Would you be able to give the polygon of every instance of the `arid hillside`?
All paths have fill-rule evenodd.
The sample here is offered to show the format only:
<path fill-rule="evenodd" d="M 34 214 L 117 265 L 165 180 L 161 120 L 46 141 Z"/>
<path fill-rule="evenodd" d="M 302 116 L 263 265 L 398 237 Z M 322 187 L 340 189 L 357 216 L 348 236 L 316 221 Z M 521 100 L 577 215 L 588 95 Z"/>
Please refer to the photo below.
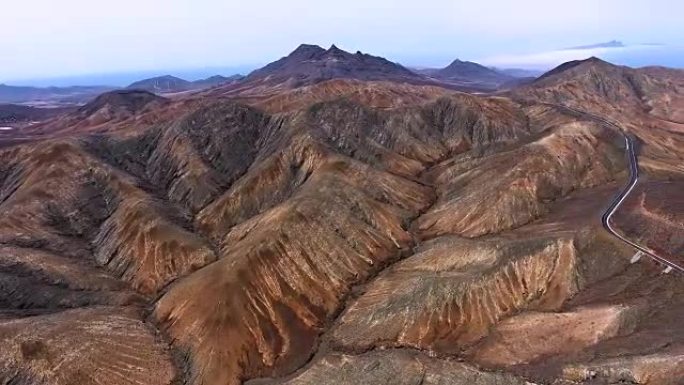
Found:
<path fill-rule="evenodd" d="M 668 257 L 683 251 L 680 187 L 683 182 L 678 122 L 680 72 L 661 69 L 633 70 L 592 61 L 568 64 L 506 95 L 474 95 L 395 78 L 339 77 L 335 66 L 319 71 L 319 61 L 348 60 L 371 74 L 404 70 L 375 57 L 304 46 L 296 56 L 309 64 L 300 68 L 286 58 L 251 75 L 238 88 L 233 84 L 171 100 L 138 90 L 106 93 L 80 109 L 30 129 L 0 136 L 0 384 L 170 385 L 305 384 L 601 385 L 618 384 L 678 385 L 684 383 L 684 281 L 679 273 L 661 274 L 663 268 L 645 257 L 631 264 L 635 251 L 602 228 L 601 216 L 629 176 L 623 133 L 628 132 L 638 138 L 644 178 L 614 220 L 622 233 Z M 301 72 L 312 76 L 281 88 L 280 73 L 292 77 Z"/>

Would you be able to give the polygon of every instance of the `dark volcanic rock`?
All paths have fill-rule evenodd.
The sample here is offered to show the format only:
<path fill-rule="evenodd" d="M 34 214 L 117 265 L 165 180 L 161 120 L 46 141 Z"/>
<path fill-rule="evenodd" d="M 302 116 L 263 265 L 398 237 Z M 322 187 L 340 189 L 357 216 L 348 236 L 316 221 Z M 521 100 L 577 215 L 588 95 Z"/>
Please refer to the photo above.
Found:
<path fill-rule="evenodd" d="M 414 73 L 398 64 L 389 61 L 383 58 L 361 53 L 352 54 L 342 50 L 333 45 L 327 50 L 314 45 L 302 45 L 289 55 L 249 74 L 245 79 L 246 82 L 284 83 L 291 87 L 296 87 L 313 84 L 327 80 L 339 78 L 365 80 L 383 80 L 413 83 L 424 83 L 429 82 L 424 77 Z"/>

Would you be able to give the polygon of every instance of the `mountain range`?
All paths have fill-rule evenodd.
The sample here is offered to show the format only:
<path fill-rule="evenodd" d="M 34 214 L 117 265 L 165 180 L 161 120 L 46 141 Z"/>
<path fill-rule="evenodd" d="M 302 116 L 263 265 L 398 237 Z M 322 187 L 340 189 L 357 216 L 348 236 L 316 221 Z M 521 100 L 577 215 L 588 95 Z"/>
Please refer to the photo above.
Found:
<path fill-rule="evenodd" d="M 60 107 L 81 105 L 91 100 L 102 93 L 117 89 L 116 87 L 100 86 L 43 87 L 12 86 L 0 84 L 0 104 L 27 104 L 36 107 Z M 189 81 L 169 75 L 166 75 L 137 81 L 125 88 L 143 90 L 161 94 L 168 94 L 191 91 L 197 91 L 221 85 L 230 84 L 242 79 L 242 75 L 235 75 L 228 77 L 217 75 L 204 79 Z"/>
<path fill-rule="evenodd" d="M 288 55 L 251 73 L 247 76 L 235 75 L 228 77 L 217 75 L 204 79 L 190 81 L 171 75 L 166 75 L 144 79 L 132 83 L 124 88 L 142 90 L 164 95 L 188 92 L 196 92 L 220 86 L 229 85 L 251 90 L 258 88 L 289 89 L 312 85 L 332 79 L 354 79 L 364 81 L 386 81 L 410 84 L 440 86 L 469 91 L 494 91 L 524 81 L 537 73 L 521 70 L 503 70 L 493 69 L 471 62 L 456 60 L 444 69 L 431 69 L 411 70 L 383 58 L 358 52 L 353 54 L 340 49 L 333 45 L 327 50 L 315 45 L 303 44 Z M 117 88 L 104 86 L 82 87 L 55 87 L 43 88 L 0 85 L 0 103 L 28 104 L 46 107 L 82 105 L 98 95 Z"/>
<path fill-rule="evenodd" d="M 237 81 L 194 92 L 175 92 L 186 83 L 168 78 L 145 83 L 164 96 L 142 89 L 114 90 L 43 122 L 0 133 L 0 384 L 294 385 L 419 384 L 482 385 L 610 385 L 615 384 L 680 385 L 684 377 L 684 283 L 680 275 L 637 251 L 605 228 L 602 217 L 619 192 L 631 187 L 609 224 L 625 237 L 681 267 L 684 253 L 684 71 L 658 67 L 633 69 L 594 58 L 567 63 L 533 80 L 509 83 L 510 75 L 460 60 L 445 68 L 420 74 L 374 55 L 303 45 L 290 54 Z M 640 175 L 635 186 L 629 185 L 635 166 Z"/>

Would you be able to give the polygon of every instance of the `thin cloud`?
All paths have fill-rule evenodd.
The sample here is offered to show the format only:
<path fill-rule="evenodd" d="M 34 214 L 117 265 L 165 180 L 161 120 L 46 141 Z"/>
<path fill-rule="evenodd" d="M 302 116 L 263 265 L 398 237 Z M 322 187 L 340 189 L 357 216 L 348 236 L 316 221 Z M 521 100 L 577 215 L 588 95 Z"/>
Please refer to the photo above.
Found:
<path fill-rule="evenodd" d="M 663 45 L 657 44 L 649 44 L 627 45 L 614 41 L 610 42 L 578 47 L 554 50 L 542 52 L 522 54 L 510 54 L 498 55 L 481 58 L 478 62 L 491 66 L 507 68 L 525 68 L 541 70 L 546 70 L 569 61 L 586 59 L 593 56 L 601 57 L 612 56 L 624 56 L 628 54 L 638 54 L 650 50 L 658 49 L 663 47 Z"/>

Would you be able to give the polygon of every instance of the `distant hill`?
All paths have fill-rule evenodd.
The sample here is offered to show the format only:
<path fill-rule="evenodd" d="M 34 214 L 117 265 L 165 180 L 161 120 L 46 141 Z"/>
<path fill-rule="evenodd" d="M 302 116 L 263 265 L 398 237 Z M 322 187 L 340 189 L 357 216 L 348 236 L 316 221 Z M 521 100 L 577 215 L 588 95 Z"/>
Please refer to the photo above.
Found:
<path fill-rule="evenodd" d="M 186 91 L 193 88 L 192 82 L 170 75 L 166 75 L 142 80 L 133 83 L 128 86 L 127 89 L 143 90 L 156 93 L 170 93 Z"/>
<path fill-rule="evenodd" d="M 198 88 L 208 88 L 225 84 L 231 84 L 239 81 L 245 78 L 243 75 L 234 75 L 227 77 L 219 75 L 217 75 L 204 79 L 198 80 L 191 83 Z"/>
<path fill-rule="evenodd" d="M 98 114 L 104 114 L 110 119 L 115 116 L 118 118 L 130 116 L 141 112 L 149 107 L 166 104 L 168 100 L 152 93 L 142 90 L 118 90 L 106 93 L 99 96 L 87 104 L 78 109 L 76 112 L 82 118 L 88 118 Z"/>
<path fill-rule="evenodd" d="M 540 70 L 525 69 L 519 68 L 492 68 L 493 70 L 508 76 L 516 78 L 535 78 L 540 76 L 545 72 Z"/>
<path fill-rule="evenodd" d="M 99 94 L 112 90 L 112 87 L 100 86 L 84 86 L 62 87 L 49 87 L 45 88 L 18 86 L 13 86 L 0 84 L 0 103 L 11 104 L 15 104 L 20 103 L 24 104 L 47 105 L 73 105 L 82 104 L 86 102 Z"/>
<path fill-rule="evenodd" d="M 456 59 L 446 67 L 441 69 L 427 69 L 419 70 L 418 72 L 449 84 L 479 89 L 492 90 L 500 88 L 502 86 L 515 80 L 514 76 L 495 70 L 473 62 Z"/>
<path fill-rule="evenodd" d="M 267 83 L 271 85 L 280 84 L 289 88 L 315 84 L 324 81 L 334 79 L 348 79 L 386 81 L 413 83 L 425 83 L 430 81 L 423 76 L 415 73 L 398 64 L 383 58 L 358 52 L 354 54 L 344 51 L 333 45 L 327 50 L 315 45 L 303 44 L 287 56 L 249 74 L 243 81 L 250 84 L 257 82 Z"/>
<path fill-rule="evenodd" d="M 595 57 L 567 62 L 549 71 L 531 83 L 514 91 L 515 97 L 527 100 L 541 100 L 545 102 L 565 105 L 605 116 L 612 116 L 615 120 L 621 117 L 625 111 L 639 111 L 665 121 L 680 124 L 684 124 L 684 70 L 671 69 L 658 67 L 634 68 L 616 65 Z"/>
<path fill-rule="evenodd" d="M 585 73 L 589 71 L 595 71 L 606 72 L 604 71 L 619 72 L 622 76 L 622 73 L 626 67 L 620 67 L 602 60 L 596 57 L 591 57 L 587 59 L 570 61 L 562 64 L 541 75 L 537 80 L 538 84 L 547 79 L 554 79 L 551 81 L 556 81 L 565 80 L 560 75 L 572 77 L 578 73 Z"/>
<path fill-rule="evenodd" d="M 228 77 L 217 75 L 208 78 L 195 81 L 190 81 L 170 75 L 162 76 L 146 79 L 135 82 L 125 88 L 130 89 L 143 90 L 159 94 L 164 94 L 181 92 L 195 90 L 199 90 L 237 81 L 243 78 L 241 75 L 235 75 Z"/>

